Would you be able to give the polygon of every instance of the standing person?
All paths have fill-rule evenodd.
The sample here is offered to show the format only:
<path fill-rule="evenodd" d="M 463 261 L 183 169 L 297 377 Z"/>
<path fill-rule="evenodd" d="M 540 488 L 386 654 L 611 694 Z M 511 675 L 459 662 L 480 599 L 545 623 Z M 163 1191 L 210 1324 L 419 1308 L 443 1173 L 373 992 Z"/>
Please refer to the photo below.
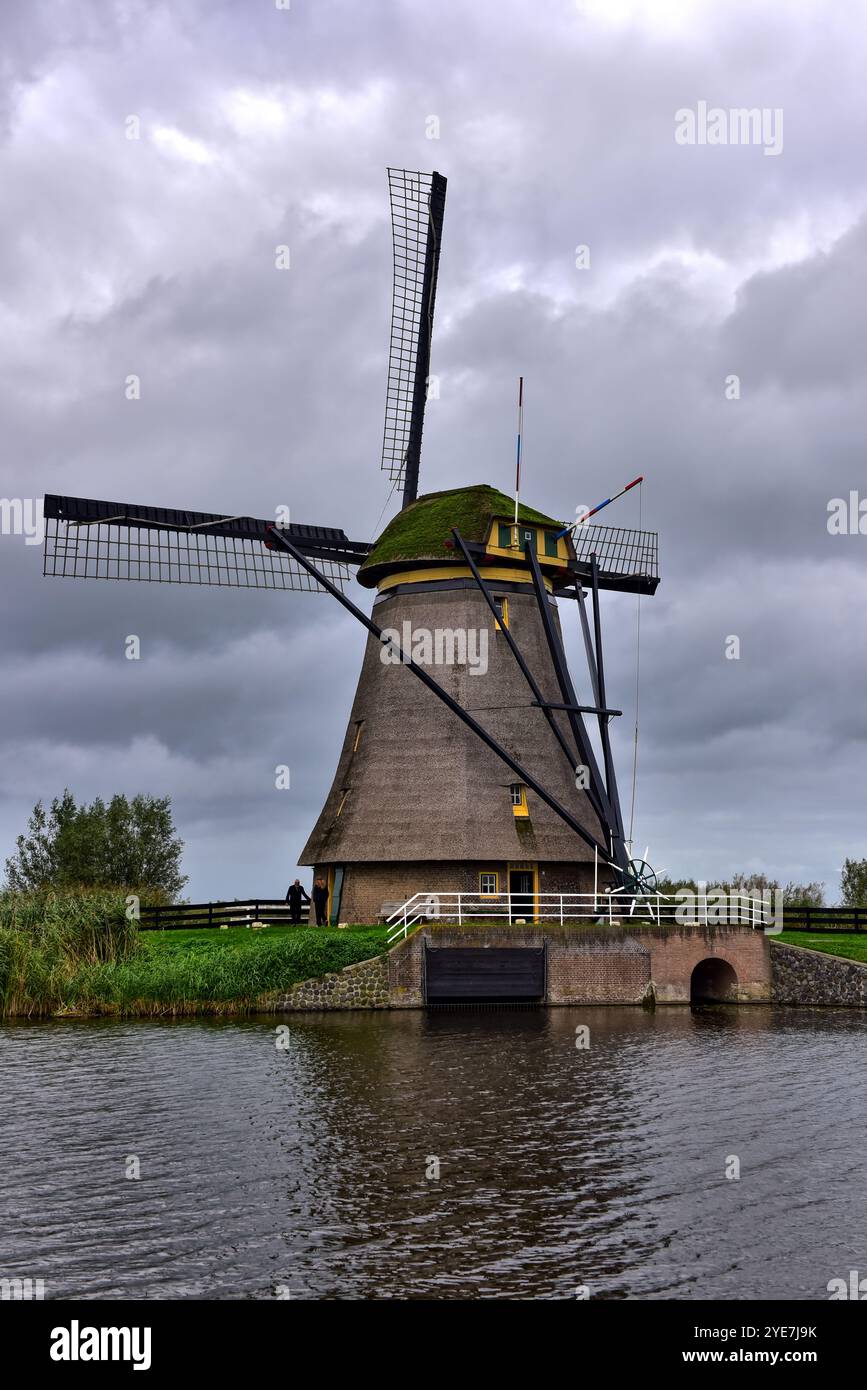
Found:
<path fill-rule="evenodd" d="M 314 880 L 312 898 L 316 916 L 316 926 L 327 926 L 328 890 L 326 880 L 320 876 Z"/>
<path fill-rule="evenodd" d="M 309 904 L 311 900 L 297 877 L 294 882 L 289 888 L 286 895 L 286 900 L 290 909 L 290 922 L 294 925 L 300 924 L 304 904 Z"/>

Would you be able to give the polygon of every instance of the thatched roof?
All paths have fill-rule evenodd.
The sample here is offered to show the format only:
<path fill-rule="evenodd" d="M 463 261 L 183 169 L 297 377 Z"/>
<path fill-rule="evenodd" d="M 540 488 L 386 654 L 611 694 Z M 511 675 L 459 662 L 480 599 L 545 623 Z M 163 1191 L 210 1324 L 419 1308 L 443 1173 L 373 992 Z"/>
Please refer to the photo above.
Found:
<path fill-rule="evenodd" d="M 406 562 L 411 563 L 444 561 L 461 564 L 452 547 L 451 529 L 456 526 L 467 542 L 486 541 L 493 517 L 511 517 L 514 513 L 514 500 L 490 485 L 478 485 L 426 494 L 396 515 L 375 543 L 358 572 L 358 580 L 364 586 L 373 587 L 387 570 Z M 551 528 L 560 528 L 565 524 L 521 503 L 519 510 L 519 521 Z"/>

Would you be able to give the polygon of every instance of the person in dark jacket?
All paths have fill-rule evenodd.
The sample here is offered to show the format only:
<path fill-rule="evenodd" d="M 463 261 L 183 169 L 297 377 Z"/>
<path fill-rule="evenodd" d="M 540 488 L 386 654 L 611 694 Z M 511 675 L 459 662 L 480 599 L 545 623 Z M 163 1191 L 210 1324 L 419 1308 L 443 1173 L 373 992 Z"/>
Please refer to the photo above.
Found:
<path fill-rule="evenodd" d="M 328 888 L 324 878 L 319 877 L 314 880 L 312 898 L 316 916 L 316 926 L 327 926 Z"/>
<path fill-rule="evenodd" d="M 303 906 L 310 903 L 311 899 L 297 878 L 289 888 L 286 897 L 290 910 L 290 923 L 295 924 L 300 924 L 302 915 Z"/>

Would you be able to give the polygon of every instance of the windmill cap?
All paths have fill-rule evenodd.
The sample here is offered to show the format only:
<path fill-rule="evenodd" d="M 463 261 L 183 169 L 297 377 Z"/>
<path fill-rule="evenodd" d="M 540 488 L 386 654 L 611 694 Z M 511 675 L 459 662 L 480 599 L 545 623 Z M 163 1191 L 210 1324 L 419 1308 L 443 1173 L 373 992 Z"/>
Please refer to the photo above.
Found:
<path fill-rule="evenodd" d="M 514 501 L 491 485 L 479 484 L 467 487 L 425 494 L 396 515 L 374 543 L 357 575 L 360 585 L 373 588 L 386 575 L 395 571 L 440 563 L 447 566 L 464 563 L 457 553 L 451 528 L 457 528 L 465 542 L 480 544 L 488 539 L 492 522 L 497 518 L 510 519 L 514 518 Z M 523 504 L 519 507 L 519 522 L 560 531 L 564 523 Z"/>

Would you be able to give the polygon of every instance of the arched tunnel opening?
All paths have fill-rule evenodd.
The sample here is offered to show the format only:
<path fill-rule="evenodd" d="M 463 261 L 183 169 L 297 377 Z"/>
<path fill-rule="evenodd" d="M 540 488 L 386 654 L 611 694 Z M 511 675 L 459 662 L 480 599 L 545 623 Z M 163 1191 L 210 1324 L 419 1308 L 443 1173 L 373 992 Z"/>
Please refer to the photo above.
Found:
<path fill-rule="evenodd" d="M 729 1002 L 735 999 L 738 982 L 736 972 L 729 963 L 719 958 L 706 958 L 698 963 L 692 971 L 690 986 L 690 1003 L 703 1003 Z"/>

